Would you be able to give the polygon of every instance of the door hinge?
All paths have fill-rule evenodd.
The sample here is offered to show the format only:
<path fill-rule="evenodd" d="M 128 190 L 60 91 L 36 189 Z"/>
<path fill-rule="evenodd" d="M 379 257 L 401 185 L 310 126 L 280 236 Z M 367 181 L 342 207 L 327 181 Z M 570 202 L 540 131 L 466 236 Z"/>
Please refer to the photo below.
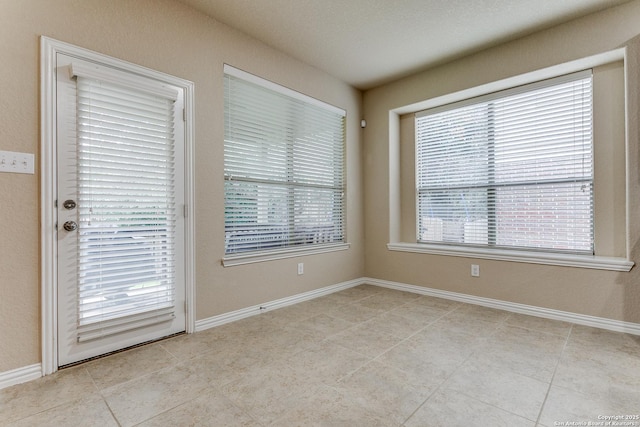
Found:
<path fill-rule="evenodd" d="M 187 122 L 186 121 L 186 110 L 184 107 L 182 110 L 182 117 L 183 121 Z"/>
<path fill-rule="evenodd" d="M 183 215 L 186 219 L 188 215 L 188 206 L 189 205 L 185 204 L 183 206 Z"/>

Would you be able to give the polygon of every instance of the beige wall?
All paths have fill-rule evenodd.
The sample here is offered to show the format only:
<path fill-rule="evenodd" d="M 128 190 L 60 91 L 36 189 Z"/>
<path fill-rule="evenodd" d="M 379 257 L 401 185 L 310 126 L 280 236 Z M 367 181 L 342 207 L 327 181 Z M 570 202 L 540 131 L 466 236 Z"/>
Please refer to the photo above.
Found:
<path fill-rule="evenodd" d="M 39 36 L 44 35 L 193 81 L 195 86 L 196 276 L 197 320 L 360 277 L 364 274 L 360 148 L 361 93 L 345 83 L 266 46 L 179 3 L 168 0 L 0 0 L 0 150 L 34 153 L 39 162 Z M 347 251 L 241 266 L 223 268 L 220 263 L 224 248 L 223 169 L 223 63 L 227 63 L 347 110 L 347 237 L 352 247 Z M 40 362 L 39 199 L 39 167 L 34 175 L 0 174 L 0 373 Z M 305 274 L 299 277 L 295 271 L 297 262 L 305 262 Z"/>
<path fill-rule="evenodd" d="M 365 226 L 365 273 L 370 277 L 530 305 L 632 322 L 640 322 L 640 277 L 638 266 L 628 273 L 529 264 L 388 251 L 389 233 L 396 217 L 390 214 L 390 204 L 401 206 L 402 210 L 397 217 L 404 221 L 415 221 L 411 200 L 412 194 L 406 190 L 407 183 L 411 184 L 413 166 L 406 152 L 392 153 L 392 159 L 397 155 L 401 160 L 399 176 L 390 175 L 389 110 L 510 77 L 614 49 L 621 46 L 640 32 L 640 1 L 631 2 L 482 52 L 364 93 L 364 112 L 368 125 L 364 134 Z M 638 185 L 638 69 L 639 42 L 630 43 L 628 104 L 631 118 L 629 124 L 629 202 L 631 209 L 629 233 L 633 260 L 640 263 L 640 217 L 637 213 L 640 196 Z M 618 216 L 625 210 L 619 187 L 611 199 L 617 201 L 611 215 Z M 404 240 L 415 233 L 410 226 L 393 228 Z M 470 266 L 472 262 L 481 266 L 481 278 L 470 278 Z M 388 193 L 398 178 L 403 186 L 400 195 Z M 412 132 L 410 120 L 400 120 L 400 126 L 404 132 Z M 608 240 L 609 251 L 619 254 L 620 246 Z M 612 171 L 597 171 L 614 179 L 620 170 Z M 619 235 L 619 220 L 609 232 Z M 614 133 L 620 130 L 596 129 L 599 133 Z M 400 144 L 407 144 L 403 137 Z"/>

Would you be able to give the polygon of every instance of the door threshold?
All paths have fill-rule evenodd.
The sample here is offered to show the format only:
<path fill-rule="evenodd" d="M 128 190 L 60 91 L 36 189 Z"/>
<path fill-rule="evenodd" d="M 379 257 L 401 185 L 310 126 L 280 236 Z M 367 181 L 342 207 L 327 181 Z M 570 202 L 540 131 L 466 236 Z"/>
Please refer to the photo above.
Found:
<path fill-rule="evenodd" d="M 112 355 L 124 352 L 150 344 L 155 343 L 169 339 L 178 336 L 187 334 L 183 331 L 181 332 L 175 333 L 167 336 L 137 344 L 96 356 L 60 366 L 59 365 L 58 370 L 62 370 L 68 368 L 74 367 L 85 363 L 100 359 L 105 358 Z"/>

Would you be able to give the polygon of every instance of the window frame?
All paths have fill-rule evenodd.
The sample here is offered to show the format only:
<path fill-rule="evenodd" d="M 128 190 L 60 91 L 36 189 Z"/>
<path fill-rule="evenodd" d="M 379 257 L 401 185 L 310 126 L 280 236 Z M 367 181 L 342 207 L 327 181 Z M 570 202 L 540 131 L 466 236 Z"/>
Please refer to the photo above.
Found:
<path fill-rule="evenodd" d="M 408 242 L 402 223 L 407 217 L 402 207 L 402 195 L 403 190 L 400 165 L 401 116 L 432 108 L 547 79 L 621 61 L 626 74 L 626 49 L 625 47 L 560 64 L 449 93 L 395 108 L 389 110 L 389 238 L 386 249 L 392 251 L 493 260 L 618 271 L 630 271 L 634 264 L 630 259 L 630 246 L 628 219 L 629 215 L 629 190 L 628 177 L 625 183 L 626 205 L 624 231 L 625 239 L 623 256 L 605 256 L 597 255 L 597 240 L 596 244 L 596 255 L 581 255 L 520 250 L 467 247 L 453 245 L 449 246 L 422 243 Z M 625 161 L 628 166 L 628 137 L 624 138 Z M 415 221 L 415 214 L 411 214 Z"/>
<path fill-rule="evenodd" d="M 343 178 L 342 232 L 343 242 L 319 243 L 262 250 L 258 249 L 232 253 L 225 253 L 222 259 L 222 265 L 226 267 L 287 258 L 331 252 L 349 249 L 350 245 L 347 241 L 346 213 L 347 207 L 346 186 L 346 134 L 343 144 Z M 304 102 L 313 106 L 320 107 L 341 115 L 345 118 L 346 127 L 346 111 L 332 105 L 252 74 L 224 63 L 224 74 L 262 87 L 293 99 Z M 225 175 L 225 182 L 228 180 Z"/>

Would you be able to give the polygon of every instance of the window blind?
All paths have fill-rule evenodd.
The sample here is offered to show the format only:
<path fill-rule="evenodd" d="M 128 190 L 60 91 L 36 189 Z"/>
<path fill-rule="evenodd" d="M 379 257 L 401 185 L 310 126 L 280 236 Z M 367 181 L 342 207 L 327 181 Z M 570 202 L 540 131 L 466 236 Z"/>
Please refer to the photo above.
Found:
<path fill-rule="evenodd" d="M 295 97 L 287 94 L 288 89 L 274 90 L 275 85 L 267 81 L 269 87 L 225 73 L 225 134 L 224 157 L 225 195 L 225 254 L 344 242 L 344 191 L 344 114 L 329 106 L 324 107 L 319 101 L 308 99 L 297 92 Z"/>
<path fill-rule="evenodd" d="M 79 228 L 78 237 L 79 257 L 78 322 L 78 341 L 84 341 L 172 319 L 174 315 L 176 206 L 174 199 L 175 192 L 174 113 L 174 99 L 155 93 L 79 75 L 77 79 L 78 201 Z"/>
<path fill-rule="evenodd" d="M 419 242 L 529 249 L 579 253 L 593 253 L 593 162 L 592 139 L 592 80 L 590 70 L 488 95 L 416 114 L 416 133 L 418 236 Z"/>

